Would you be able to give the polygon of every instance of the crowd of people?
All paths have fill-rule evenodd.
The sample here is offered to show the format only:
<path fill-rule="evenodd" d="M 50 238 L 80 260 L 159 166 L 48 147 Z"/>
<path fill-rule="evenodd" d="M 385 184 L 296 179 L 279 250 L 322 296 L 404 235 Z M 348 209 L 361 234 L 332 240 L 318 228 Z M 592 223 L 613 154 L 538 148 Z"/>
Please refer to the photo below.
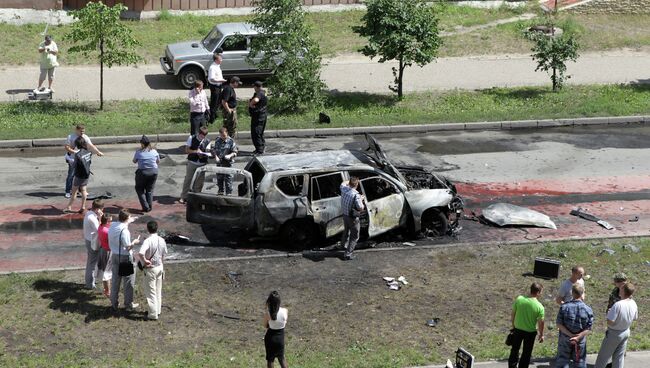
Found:
<path fill-rule="evenodd" d="M 558 330 L 557 354 L 555 368 L 586 368 L 587 337 L 592 331 L 595 320 L 594 312 L 590 306 L 585 303 L 584 267 L 574 266 L 570 277 L 562 282 L 555 300 L 560 306 L 555 322 Z M 635 291 L 635 287 L 622 272 L 614 276 L 614 287 L 607 303 L 605 315 L 607 330 L 596 359 L 595 368 L 605 368 L 611 360 L 611 368 L 623 368 L 626 349 L 632 323 L 638 318 L 638 308 L 632 297 Z M 511 347 L 508 363 L 509 368 L 528 368 L 530 363 L 532 352 L 536 337 L 540 343 L 544 342 L 545 310 L 539 299 L 542 295 L 543 286 L 535 281 L 530 287 L 529 295 L 518 295 L 513 304 L 511 317 L 512 329 L 507 342 Z"/>

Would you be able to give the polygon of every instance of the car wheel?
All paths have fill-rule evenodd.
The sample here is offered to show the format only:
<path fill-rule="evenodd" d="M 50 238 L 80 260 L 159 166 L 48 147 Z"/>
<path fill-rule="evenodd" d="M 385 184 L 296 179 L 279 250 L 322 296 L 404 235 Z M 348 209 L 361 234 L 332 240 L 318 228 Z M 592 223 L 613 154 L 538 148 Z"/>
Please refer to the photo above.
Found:
<path fill-rule="evenodd" d="M 424 236 L 430 237 L 434 237 L 446 235 L 449 229 L 448 220 L 444 213 L 439 210 L 435 209 L 430 209 L 425 212 L 422 217 L 421 224 L 421 230 Z"/>
<path fill-rule="evenodd" d="M 300 250 L 309 248 L 314 244 L 317 238 L 316 228 L 312 222 L 305 220 L 293 220 L 285 223 L 280 230 L 280 238 L 283 244 L 289 248 L 295 250 Z"/>
<path fill-rule="evenodd" d="M 194 83 L 198 80 L 203 80 L 204 74 L 200 68 L 194 66 L 192 67 L 187 67 L 181 70 L 178 76 L 179 82 L 182 86 L 182 87 L 186 89 L 190 89 L 194 87 Z"/>

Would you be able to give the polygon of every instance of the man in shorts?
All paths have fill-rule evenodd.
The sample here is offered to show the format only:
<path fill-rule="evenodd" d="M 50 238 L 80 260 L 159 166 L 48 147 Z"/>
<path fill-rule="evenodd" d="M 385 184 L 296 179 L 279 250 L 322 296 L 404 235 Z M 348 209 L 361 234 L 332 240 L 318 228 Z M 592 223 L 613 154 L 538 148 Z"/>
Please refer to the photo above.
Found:
<path fill-rule="evenodd" d="M 38 50 L 40 54 L 40 74 L 39 78 L 38 89 L 41 89 L 43 83 L 46 77 L 48 78 L 48 89 L 52 90 L 52 85 L 55 75 L 55 68 L 59 65 L 57 60 L 58 48 L 56 44 L 52 39 L 50 35 L 46 35 L 44 41 L 39 44 Z"/>

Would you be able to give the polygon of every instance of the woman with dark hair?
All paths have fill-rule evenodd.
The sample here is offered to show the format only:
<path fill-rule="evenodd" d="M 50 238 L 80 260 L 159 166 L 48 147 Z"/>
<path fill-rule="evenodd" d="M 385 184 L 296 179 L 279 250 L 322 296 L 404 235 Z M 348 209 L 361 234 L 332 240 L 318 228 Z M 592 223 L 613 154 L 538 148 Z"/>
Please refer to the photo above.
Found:
<path fill-rule="evenodd" d="M 266 301 L 267 310 L 264 316 L 264 327 L 268 329 L 264 337 L 267 363 L 267 368 L 273 368 L 276 357 L 280 364 L 281 368 L 287 368 L 284 352 L 285 339 L 284 338 L 284 329 L 287 321 L 288 313 L 287 309 L 280 307 L 281 300 L 278 291 L 272 291 Z"/>
<path fill-rule="evenodd" d="M 140 149 L 134 153 L 133 163 L 136 163 L 138 168 L 135 174 L 135 189 L 143 212 L 148 212 L 152 211 L 153 193 L 158 174 L 158 165 L 160 162 L 160 157 L 157 151 L 151 147 L 150 139 L 144 134 L 140 141 Z"/>
<path fill-rule="evenodd" d="M 79 136 L 75 141 L 75 147 L 77 151 L 74 155 L 74 176 L 72 184 L 72 193 L 67 206 L 63 211 L 67 213 L 72 212 L 72 206 L 75 200 L 77 192 L 81 191 L 81 207 L 78 213 L 83 213 L 85 209 L 87 194 L 86 188 L 88 183 L 91 172 L 90 169 L 92 154 L 87 148 L 87 142 L 83 136 Z"/>

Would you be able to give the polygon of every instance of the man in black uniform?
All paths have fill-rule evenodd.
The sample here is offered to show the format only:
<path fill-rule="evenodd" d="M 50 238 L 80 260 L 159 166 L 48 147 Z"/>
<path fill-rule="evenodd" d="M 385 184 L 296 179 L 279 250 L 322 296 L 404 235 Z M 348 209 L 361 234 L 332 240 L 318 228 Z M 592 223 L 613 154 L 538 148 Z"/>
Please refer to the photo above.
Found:
<path fill-rule="evenodd" d="M 186 203 L 187 195 L 190 189 L 191 182 L 197 169 L 208 164 L 208 159 L 211 155 L 209 152 L 208 148 L 210 141 L 207 137 L 208 133 L 208 128 L 205 126 L 201 126 L 196 134 L 189 137 L 186 143 L 185 151 L 187 155 L 186 172 L 182 190 L 179 201 L 179 203 L 184 204 Z M 204 183 L 204 175 L 200 175 L 197 179 L 192 190 L 201 190 Z"/>
<path fill-rule="evenodd" d="M 264 132 L 267 120 L 267 106 L 268 100 L 262 87 L 262 82 L 257 80 L 254 84 L 254 89 L 255 91 L 253 96 L 249 101 L 249 113 L 251 117 L 251 136 L 255 149 L 255 154 L 263 154 L 265 149 L 265 145 Z"/>
<path fill-rule="evenodd" d="M 237 123 L 237 114 L 236 110 L 237 106 L 237 98 L 235 90 L 241 83 L 240 78 L 236 76 L 230 78 L 228 85 L 222 86 L 221 97 L 221 103 L 223 110 L 223 126 L 227 128 L 230 137 L 235 138 Z"/>

